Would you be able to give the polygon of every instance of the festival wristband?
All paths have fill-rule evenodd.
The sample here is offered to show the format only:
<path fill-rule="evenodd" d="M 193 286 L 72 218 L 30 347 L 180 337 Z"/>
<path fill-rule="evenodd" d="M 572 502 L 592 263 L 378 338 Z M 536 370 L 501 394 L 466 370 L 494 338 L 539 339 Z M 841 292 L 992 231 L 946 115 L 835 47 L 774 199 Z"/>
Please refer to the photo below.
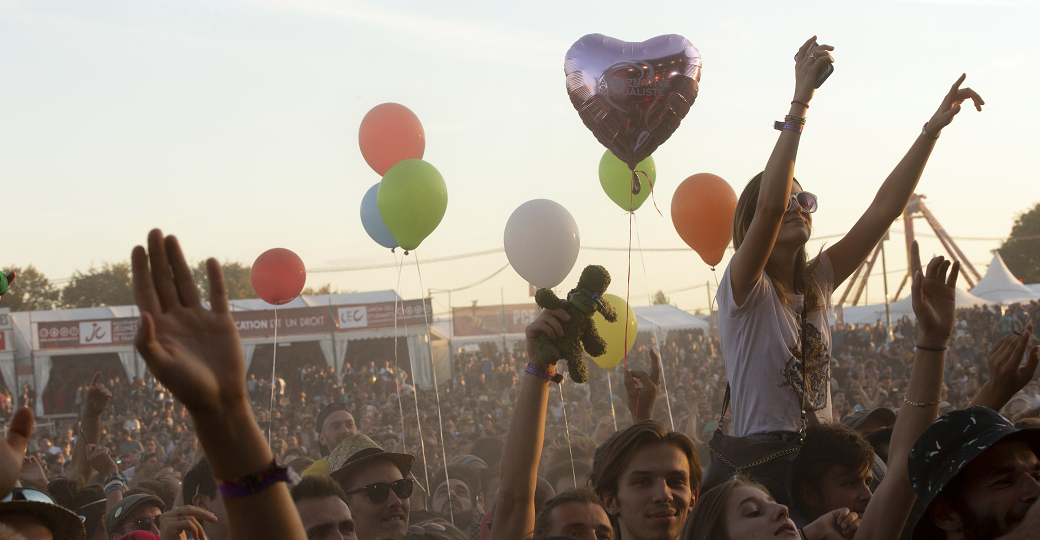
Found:
<path fill-rule="evenodd" d="M 279 467 L 275 459 L 268 468 L 233 480 L 217 480 L 217 486 L 223 498 L 237 498 L 252 495 L 260 492 L 278 482 L 289 482 L 288 467 Z"/>
<path fill-rule="evenodd" d="M 563 375 L 556 372 L 553 366 L 548 366 L 542 367 L 529 362 L 525 368 L 525 372 L 545 379 L 549 381 L 559 383 L 563 381 Z"/>
<path fill-rule="evenodd" d="M 800 134 L 804 126 L 804 122 L 800 123 L 788 121 L 784 122 L 776 121 L 774 124 L 774 129 L 782 131 L 786 130 L 793 131 Z"/>

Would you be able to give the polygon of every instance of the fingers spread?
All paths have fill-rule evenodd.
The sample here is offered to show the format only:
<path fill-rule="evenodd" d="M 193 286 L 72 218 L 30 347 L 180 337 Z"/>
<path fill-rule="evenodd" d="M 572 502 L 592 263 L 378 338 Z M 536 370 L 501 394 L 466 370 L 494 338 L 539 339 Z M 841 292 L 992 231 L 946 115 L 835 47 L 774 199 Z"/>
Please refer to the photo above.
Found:
<path fill-rule="evenodd" d="M 210 298 L 210 309 L 215 313 L 224 314 L 229 312 L 228 294 L 226 285 L 219 262 L 215 258 L 211 258 L 206 261 L 207 277 L 209 282 Z"/>
<path fill-rule="evenodd" d="M 170 262 L 174 281 L 179 297 L 181 304 L 187 307 L 193 307 L 200 304 L 200 299 L 197 288 L 194 282 L 191 270 L 188 266 L 178 241 L 175 236 L 168 236 L 165 240 L 165 246 Z"/>
<path fill-rule="evenodd" d="M 153 229 L 148 236 L 148 253 L 151 270 L 152 281 L 162 307 L 163 311 L 167 311 L 179 306 L 180 304 L 176 289 L 173 280 L 167 256 L 162 232 L 158 229 Z"/>
<path fill-rule="evenodd" d="M 962 73 L 962 74 L 952 86 L 950 92 L 951 95 L 955 95 L 958 91 L 961 84 L 965 81 L 966 77 L 966 73 Z"/>

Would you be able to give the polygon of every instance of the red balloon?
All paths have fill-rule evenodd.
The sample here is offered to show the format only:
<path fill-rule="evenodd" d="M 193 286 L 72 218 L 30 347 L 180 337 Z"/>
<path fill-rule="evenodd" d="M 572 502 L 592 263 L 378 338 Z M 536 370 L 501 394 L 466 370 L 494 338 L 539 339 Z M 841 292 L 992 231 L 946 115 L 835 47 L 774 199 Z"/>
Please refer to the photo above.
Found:
<path fill-rule="evenodd" d="M 371 168 L 382 177 L 394 164 L 406 159 L 422 159 L 425 148 L 425 136 L 423 128 L 417 116 L 405 106 L 394 103 L 385 103 L 372 108 L 362 120 L 359 132 L 359 142 L 362 155 Z"/>
<path fill-rule="evenodd" d="M 671 213 L 674 227 L 682 239 L 699 254 L 705 263 L 713 267 L 721 261 L 732 236 L 733 221 L 738 198 L 731 186 L 723 179 L 715 175 L 707 173 L 700 173 L 689 177 L 678 186 L 672 198 Z"/>
<path fill-rule="evenodd" d="M 299 296 L 306 282 L 306 270 L 303 262 L 298 255 L 288 249 L 280 248 L 273 248 L 261 254 L 254 262 L 251 271 L 251 282 L 254 289 L 259 296 L 268 303 L 275 305 L 281 305 L 289 302 Z"/>

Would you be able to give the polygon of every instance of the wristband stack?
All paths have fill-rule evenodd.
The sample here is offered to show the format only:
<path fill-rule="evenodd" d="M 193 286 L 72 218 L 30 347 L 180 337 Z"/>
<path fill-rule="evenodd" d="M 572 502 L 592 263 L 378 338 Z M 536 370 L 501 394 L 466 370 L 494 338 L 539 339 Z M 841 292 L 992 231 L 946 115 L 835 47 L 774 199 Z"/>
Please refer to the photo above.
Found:
<path fill-rule="evenodd" d="M 805 117 L 800 116 L 786 115 L 783 122 L 778 121 L 774 122 L 774 129 L 782 131 L 787 130 L 794 131 L 800 134 L 805 124 Z"/>
<path fill-rule="evenodd" d="M 104 487 L 104 492 L 106 496 L 115 491 L 126 491 L 128 488 L 128 480 L 126 476 L 116 473 L 114 473 L 106 478 L 103 483 Z"/>
<path fill-rule="evenodd" d="M 278 482 L 290 482 L 289 471 L 287 467 L 279 467 L 276 459 L 270 466 L 260 471 L 232 480 L 216 480 L 217 486 L 223 498 L 240 498 L 258 493 Z"/>

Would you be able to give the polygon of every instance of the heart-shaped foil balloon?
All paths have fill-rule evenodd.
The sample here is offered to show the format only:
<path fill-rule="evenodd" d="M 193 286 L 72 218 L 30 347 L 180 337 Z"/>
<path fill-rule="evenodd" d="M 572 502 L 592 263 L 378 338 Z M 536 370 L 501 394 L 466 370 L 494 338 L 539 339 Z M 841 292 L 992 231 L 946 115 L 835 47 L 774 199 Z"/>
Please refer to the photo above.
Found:
<path fill-rule="evenodd" d="M 591 34 L 583 37 L 573 44 L 566 56 L 565 65 L 567 88 L 571 101 L 585 124 L 601 143 L 632 170 L 672 135 L 688 112 L 697 95 L 701 69 L 701 53 L 685 38 L 678 35 L 664 35 L 639 43 L 625 42 L 599 34 Z M 634 175 L 633 191 L 638 192 L 638 175 Z"/>

